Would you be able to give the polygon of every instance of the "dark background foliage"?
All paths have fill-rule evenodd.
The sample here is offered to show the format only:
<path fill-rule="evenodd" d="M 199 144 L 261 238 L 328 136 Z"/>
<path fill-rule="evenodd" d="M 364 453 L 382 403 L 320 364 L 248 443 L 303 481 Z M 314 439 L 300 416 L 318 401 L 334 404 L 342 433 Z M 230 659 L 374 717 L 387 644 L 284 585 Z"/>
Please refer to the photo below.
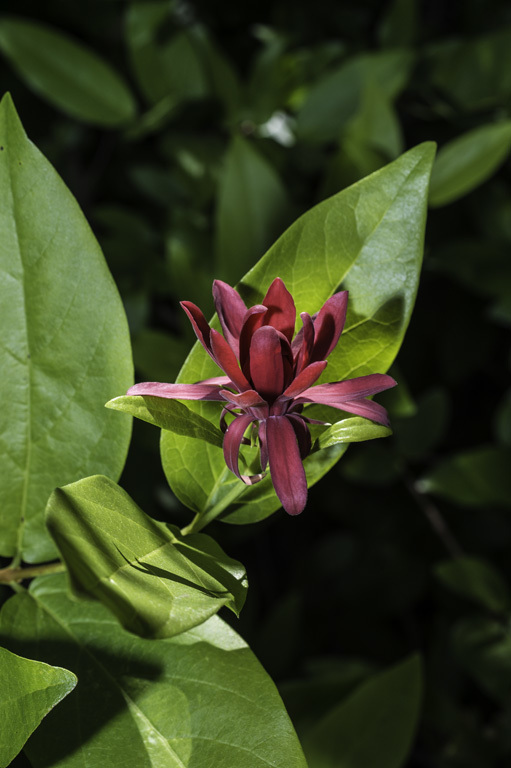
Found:
<path fill-rule="evenodd" d="M 141 380 L 173 380 L 193 340 L 177 301 L 187 298 L 211 313 L 210 284 L 214 276 L 234 283 L 297 215 L 426 139 L 445 144 L 471 130 L 511 119 L 511 6 L 502 1 L 428 2 L 322 2 L 300 5 L 284 0 L 254 4 L 197 2 L 111 2 L 70 3 L 3 0 L 0 24 L 0 91 L 10 91 L 29 135 L 49 158 L 77 198 L 101 244 L 124 301 L 132 333 L 137 374 Z M 470 187 L 429 211 L 424 271 L 413 319 L 393 374 L 401 386 L 380 399 L 391 412 L 395 436 L 385 441 L 352 446 L 336 468 L 312 490 L 305 514 L 292 520 L 281 511 L 257 526 L 238 527 L 215 523 L 210 530 L 227 552 L 247 565 L 251 590 L 240 621 L 232 620 L 278 683 L 297 727 L 318 717 L 369 673 L 418 650 L 423 654 L 426 684 L 422 721 L 408 768 L 473 768 L 511 764 L 511 641 L 508 634 L 511 531 L 511 390 L 509 386 L 511 303 L 511 196 L 508 148 Z M 66 100 L 57 107 L 49 92 L 59 91 L 59 74 L 51 87 L 24 71 L 9 39 L 8 14 L 52 27 L 91 49 L 123 76 L 137 110 L 106 120 L 78 119 Z M 122 484 L 149 514 L 184 526 L 190 517 L 168 490 L 160 467 L 157 430 L 138 422 Z M 72 80 L 77 65 L 68 60 Z"/>

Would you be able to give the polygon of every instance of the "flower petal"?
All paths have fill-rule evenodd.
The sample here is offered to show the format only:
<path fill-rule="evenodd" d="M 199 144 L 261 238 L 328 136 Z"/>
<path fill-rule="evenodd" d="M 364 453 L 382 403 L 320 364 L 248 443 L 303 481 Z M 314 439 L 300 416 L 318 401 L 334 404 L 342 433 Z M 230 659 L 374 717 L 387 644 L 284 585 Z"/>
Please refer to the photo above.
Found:
<path fill-rule="evenodd" d="M 210 340 L 213 354 L 216 362 L 219 366 L 227 375 L 235 386 L 240 392 L 250 389 L 250 385 L 240 368 L 235 354 L 232 349 L 222 335 L 212 328 L 210 336 Z"/>
<path fill-rule="evenodd" d="M 239 357 L 241 369 L 248 379 L 250 375 L 250 369 L 249 360 L 250 346 L 253 333 L 263 324 L 263 319 L 266 312 L 267 308 L 261 305 L 256 305 L 247 310 L 243 323 L 239 341 Z"/>
<path fill-rule="evenodd" d="M 319 312 L 314 322 L 315 337 L 313 350 L 311 357 L 311 362 L 319 360 L 325 360 L 335 347 L 339 339 L 345 324 L 348 300 L 348 291 L 342 291 L 335 294 L 327 300 Z"/>
<path fill-rule="evenodd" d="M 262 302 L 262 304 L 268 308 L 264 320 L 264 325 L 270 325 L 285 335 L 289 342 L 291 342 L 294 332 L 296 316 L 296 311 L 293 298 L 281 278 L 277 277 L 270 286 Z"/>
<path fill-rule="evenodd" d="M 298 332 L 292 343 L 292 349 L 295 362 L 295 370 L 297 374 L 304 368 L 309 365 L 314 344 L 315 334 L 313 318 L 309 314 L 304 312 L 300 316 L 302 320 L 303 326 Z"/>
<path fill-rule="evenodd" d="M 266 421 L 266 429 L 267 449 L 272 481 L 277 495 L 287 513 L 293 515 L 300 514 L 304 509 L 307 499 L 307 487 L 305 473 L 300 456 L 300 452 L 295 432 L 291 423 L 286 416 L 271 416 Z"/>
<path fill-rule="evenodd" d="M 317 361 L 304 368 L 295 378 L 288 387 L 284 390 L 283 397 L 290 398 L 294 398 L 305 390 L 312 386 L 322 373 L 327 365 L 327 361 Z"/>
<path fill-rule="evenodd" d="M 222 394 L 226 401 L 232 404 L 236 407 L 244 409 L 252 407 L 264 407 L 267 415 L 268 410 L 268 406 L 265 400 L 263 400 L 255 390 L 249 389 L 240 394 L 236 394 L 222 389 Z"/>
<path fill-rule="evenodd" d="M 312 446 L 312 441 L 310 432 L 304 419 L 299 414 L 286 414 L 294 430 L 298 443 L 301 459 L 305 459 L 309 454 Z"/>
<path fill-rule="evenodd" d="M 188 316 L 198 339 L 207 352 L 213 357 L 210 340 L 210 327 L 199 307 L 188 301 L 181 301 L 180 304 Z"/>
<path fill-rule="evenodd" d="M 260 448 L 260 458 L 261 468 L 263 472 L 266 470 L 268 463 L 267 441 L 266 438 L 266 421 L 265 419 L 259 422 L 259 432 L 258 432 Z"/>
<path fill-rule="evenodd" d="M 247 308 L 237 291 L 227 284 L 219 280 L 213 281 L 213 295 L 215 306 L 224 335 L 225 339 L 238 358 L 239 356 L 239 340 L 244 318 L 247 312 Z"/>
<path fill-rule="evenodd" d="M 373 395 L 390 388 L 396 385 L 395 379 L 385 374 L 371 374 L 339 382 L 335 382 L 317 385 L 302 392 L 296 402 L 302 402 L 323 404 L 336 406 L 344 402 Z"/>
<path fill-rule="evenodd" d="M 284 391 L 284 364 L 281 339 L 277 331 L 273 327 L 265 325 L 254 332 L 250 347 L 250 377 L 254 387 L 264 399 L 271 403 Z"/>
<path fill-rule="evenodd" d="M 133 386 L 127 391 L 127 395 L 141 395 L 152 396 L 169 399 L 188 400 L 224 401 L 225 399 L 221 392 L 222 387 L 217 385 L 200 383 L 194 384 L 179 384 L 152 382 L 143 382 Z"/>
<path fill-rule="evenodd" d="M 223 448 L 225 461 L 228 468 L 240 479 L 246 484 L 250 485 L 259 481 L 263 478 L 263 474 L 250 476 L 242 475 L 239 470 L 239 451 L 245 432 L 248 427 L 255 419 L 248 415 L 240 415 L 234 419 L 228 427 L 224 437 Z"/>
<path fill-rule="evenodd" d="M 385 426 L 390 427 L 390 421 L 386 409 L 380 404 L 363 398 L 362 400 L 344 401 L 340 406 L 334 406 L 344 411 L 358 415 L 384 425 Z"/>

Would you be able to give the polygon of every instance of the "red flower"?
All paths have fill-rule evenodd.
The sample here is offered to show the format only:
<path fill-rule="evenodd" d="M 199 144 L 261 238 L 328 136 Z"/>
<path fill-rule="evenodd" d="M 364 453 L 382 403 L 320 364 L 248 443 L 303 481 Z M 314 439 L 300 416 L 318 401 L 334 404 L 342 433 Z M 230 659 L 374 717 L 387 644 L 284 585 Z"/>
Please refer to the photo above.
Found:
<path fill-rule="evenodd" d="M 224 336 L 210 327 L 200 309 L 191 302 L 181 302 L 202 345 L 225 375 L 192 384 L 140 383 L 128 389 L 128 395 L 145 395 L 184 400 L 211 400 L 225 403 L 219 422 L 225 434 L 223 447 L 226 464 L 233 473 L 248 485 L 257 482 L 265 475 L 246 476 L 240 473 L 238 462 L 241 443 L 249 442 L 244 436 L 249 426 L 257 430 L 262 474 L 268 466 L 276 493 L 287 513 L 297 515 L 304 509 L 307 497 L 306 477 L 302 462 L 311 450 L 311 437 L 307 424 L 312 421 L 302 414 L 303 405 L 312 403 L 328 405 L 388 425 L 387 412 L 382 406 L 365 398 L 394 386 L 396 382 L 389 375 L 373 374 L 344 381 L 313 386 L 327 365 L 326 359 L 339 341 L 345 322 L 349 292 L 342 291 L 332 296 L 314 317 L 301 313 L 303 326 L 293 339 L 296 311 L 293 299 L 280 278 L 275 278 L 261 304 L 248 309 L 237 292 L 227 284 L 217 280 L 213 285 L 213 296 Z M 235 417 L 227 427 L 226 413 Z"/>

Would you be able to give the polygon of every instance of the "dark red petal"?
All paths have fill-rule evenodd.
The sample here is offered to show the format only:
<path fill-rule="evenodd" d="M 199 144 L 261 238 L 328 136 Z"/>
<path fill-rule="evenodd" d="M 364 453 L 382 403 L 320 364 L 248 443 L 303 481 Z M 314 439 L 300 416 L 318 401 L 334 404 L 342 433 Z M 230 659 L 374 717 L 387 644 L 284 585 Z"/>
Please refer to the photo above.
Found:
<path fill-rule="evenodd" d="M 390 426 L 390 421 L 386 409 L 378 403 L 365 399 L 360 399 L 362 400 L 344 401 L 340 406 L 335 406 L 344 411 L 358 415 L 386 426 Z"/>
<path fill-rule="evenodd" d="M 208 353 L 213 357 L 211 349 L 210 338 L 210 327 L 205 318 L 201 310 L 194 304 L 188 301 L 179 302 L 188 316 L 198 339 Z"/>
<path fill-rule="evenodd" d="M 248 309 L 236 290 L 227 284 L 219 280 L 213 281 L 213 295 L 215 306 L 224 335 L 226 340 L 233 350 L 237 357 L 239 355 L 239 339 L 244 318 Z"/>
<path fill-rule="evenodd" d="M 323 360 L 327 358 L 336 345 L 342 332 L 345 323 L 348 300 L 348 291 L 342 291 L 335 294 L 329 299 L 325 303 L 319 312 L 314 322 L 315 336 L 314 346 L 311 357 L 311 361 Z"/>
<path fill-rule="evenodd" d="M 300 514 L 304 509 L 307 499 L 307 486 L 304 468 L 300 456 L 300 452 L 293 426 L 286 416 L 274 416 L 266 419 L 266 433 L 268 457 L 273 485 L 277 495 L 287 513 L 293 515 Z"/>
<path fill-rule="evenodd" d="M 225 461 L 228 468 L 240 479 L 245 483 L 249 485 L 256 483 L 263 478 L 263 474 L 251 476 L 242 475 L 239 470 L 239 452 L 245 431 L 254 420 L 254 418 L 248 415 L 240 415 L 234 419 L 228 427 L 224 437 L 223 448 Z"/>
<path fill-rule="evenodd" d="M 239 408 L 245 409 L 251 407 L 256 407 L 263 406 L 268 408 L 266 401 L 262 399 L 258 393 L 254 389 L 249 389 L 240 394 L 235 394 L 225 390 L 222 390 L 222 394 L 225 400 L 230 403 Z"/>
<path fill-rule="evenodd" d="M 323 372 L 327 365 L 327 361 L 318 361 L 313 363 L 302 370 L 285 390 L 282 397 L 292 398 L 295 397 L 313 385 Z"/>
<path fill-rule="evenodd" d="M 292 343 L 292 349 L 295 362 L 295 372 L 298 373 L 304 368 L 309 365 L 314 345 L 315 333 L 313 320 L 309 314 L 304 312 L 300 315 L 303 324 Z"/>
<path fill-rule="evenodd" d="M 261 468 L 263 472 L 265 471 L 268 463 L 268 457 L 266 435 L 266 420 L 262 420 L 259 425 L 259 432 L 258 432 L 260 448 L 260 458 Z"/>
<path fill-rule="evenodd" d="M 220 333 L 212 328 L 210 336 L 211 345 L 214 358 L 217 364 L 227 375 L 235 386 L 240 392 L 250 389 L 250 385 L 246 378 L 240 369 L 238 361 L 232 349 Z"/>
<path fill-rule="evenodd" d="M 250 377 L 254 387 L 265 400 L 271 402 L 283 392 L 285 379 L 284 364 L 281 339 L 277 331 L 269 326 L 263 326 L 254 332 L 250 347 Z"/>
<path fill-rule="evenodd" d="M 249 354 L 251 341 L 253 333 L 262 325 L 267 308 L 261 305 L 256 305 L 247 310 L 242 327 L 239 340 L 239 358 L 241 368 L 247 378 L 250 376 L 249 361 Z"/>
<path fill-rule="evenodd" d="M 170 399 L 187 400 L 200 400 L 223 401 L 226 400 L 221 393 L 221 387 L 217 385 L 200 383 L 194 384 L 179 384 L 152 382 L 144 382 L 132 386 L 127 392 L 128 396 L 143 395 Z"/>
<path fill-rule="evenodd" d="M 228 386 L 232 385 L 231 379 L 227 376 L 217 376 L 213 377 L 196 382 L 202 384 L 217 384 L 223 386 Z"/>
<path fill-rule="evenodd" d="M 302 392 L 297 399 L 298 402 L 312 402 L 321 404 L 332 405 L 336 407 L 346 401 L 370 396 L 390 388 L 396 385 L 395 379 L 385 374 L 371 374 L 366 376 L 358 377 L 344 381 L 317 385 Z"/>
<path fill-rule="evenodd" d="M 305 459 L 309 454 L 311 449 L 312 444 L 311 435 L 308 427 L 303 418 L 297 414 L 286 414 L 295 432 L 300 452 L 301 460 Z"/>
<path fill-rule="evenodd" d="M 285 335 L 289 342 L 293 338 L 296 316 L 296 311 L 294 301 L 292 296 L 281 279 L 277 277 L 270 286 L 263 300 L 262 304 L 268 308 L 264 321 L 264 325 L 270 325 Z"/>

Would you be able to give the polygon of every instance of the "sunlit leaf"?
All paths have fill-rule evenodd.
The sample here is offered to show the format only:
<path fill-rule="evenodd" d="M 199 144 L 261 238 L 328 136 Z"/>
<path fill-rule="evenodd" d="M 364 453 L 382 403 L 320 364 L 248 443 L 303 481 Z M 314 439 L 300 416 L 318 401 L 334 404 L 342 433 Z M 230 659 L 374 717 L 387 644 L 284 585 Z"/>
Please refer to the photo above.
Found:
<path fill-rule="evenodd" d="M 169 430 L 177 434 L 203 440 L 221 449 L 223 442 L 223 433 L 203 417 L 189 409 L 184 403 L 173 400 L 149 396 L 120 396 L 111 400 L 106 404 L 107 408 L 127 413 L 162 429 Z"/>
<path fill-rule="evenodd" d="M 103 605 L 70 600 L 66 595 L 64 577 L 46 576 L 31 584 L 30 592 L 14 596 L 3 606 L 0 616 L 0 634 L 10 650 L 34 656 L 49 663 L 62 663 L 77 675 L 80 682 L 72 697 L 60 704 L 42 723 L 25 748 L 33 768 L 58 765 L 64 768 L 83 768 L 84 762 L 92 768 L 153 768 L 157 765 L 167 768 L 184 768 L 193 762 L 207 766 L 235 766 L 239 768 L 307 768 L 302 751 L 280 698 L 272 682 L 242 639 L 216 616 L 194 629 L 171 639 L 147 641 L 125 631 Z"/>
<path fill-rule="evenodd" d="M 238 614 L 245 600 L 247 585 L 244 566 L 226 556 L 213 539 L 203 534 L 182 535 L 177 527 L 158 522 L 148 517 L 118 485 L 104 477 L 95 475 L 55 491 L 50 498 L 47 510 L 48 526 L 67 565 L 74 594 L 98 598 L 113 611 L 126 628 L 143 636 L 164 638 L 179 634 L 203 622 L 225 605 Z"/>
<path fill-rule="evenodd" d="M 0 482 L 0 553 L 5 556 L 21 554 L 28 563 L 51 559 L 57 550 L 44 528 L 44 509 L 51 490 L 88 474 L 101 473 L 117 479 L 123 467 L 131 433 L 130 419 L 104 410 L 104 403 L 133 382 L 129 336 L 124 309 L 100 249 L 76 201 L 48 162 L 27 138 L 8 95 L 0 105 L 0 187 L 3 204 L 0 209 L 0 253 L 0 299 L 2 328 L 0 392 L 5 407 L 0 412 L 0 453 L 3 465 Z"/>
<path fill-rule="evenodd" d="M 393 432 L 389 428 L 366 419 L 357 417 L 342 420 L 334 424 L 322 432 L 317 440 L 317 448 L 321 449 L 330 447 L 339 443 L 347 443 L 365 441 L 389 436 Z"/>
<path fill-rule="evenodd" d="M 74 674 L 65 669 L 50 666 L 44 663 L 20 657 L 0 647 L 0 689 L 2 693 L 0 700 L 0 717 L 2 725 L 0 729 L 0 768 L 7 768 L 44 717 L 57 704 L 75 687 L 77 680 Z"/>

